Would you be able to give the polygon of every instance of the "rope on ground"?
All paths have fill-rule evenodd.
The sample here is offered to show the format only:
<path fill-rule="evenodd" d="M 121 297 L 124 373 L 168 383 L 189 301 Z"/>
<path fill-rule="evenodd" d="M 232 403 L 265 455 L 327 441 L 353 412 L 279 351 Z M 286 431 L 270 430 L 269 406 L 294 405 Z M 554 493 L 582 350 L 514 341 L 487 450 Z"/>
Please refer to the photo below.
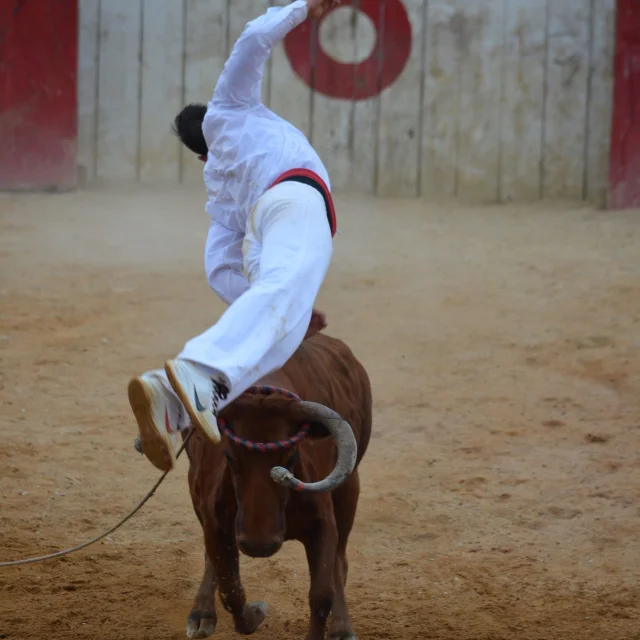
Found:
<path fill-rule="evenodd" d="M 46 555 L 7 562 L 0 562 L 0 567 L 4 567 L 22 565 L 33 563 L 64 556 L 83 549 L 99 541 L 114 532 L 122 526 L 138 512 L 142 507 L 154 494 L 157 489 L 165 479 L 169 471 L 165 471 L 142 500 L 138 503 L 136 507 L 111 528 L 103 533 L 86 542 L 71 548 Z M 180 456 L 193 432 L 192 429 L 185 439 L 176 456 L 176 458 Z"/>

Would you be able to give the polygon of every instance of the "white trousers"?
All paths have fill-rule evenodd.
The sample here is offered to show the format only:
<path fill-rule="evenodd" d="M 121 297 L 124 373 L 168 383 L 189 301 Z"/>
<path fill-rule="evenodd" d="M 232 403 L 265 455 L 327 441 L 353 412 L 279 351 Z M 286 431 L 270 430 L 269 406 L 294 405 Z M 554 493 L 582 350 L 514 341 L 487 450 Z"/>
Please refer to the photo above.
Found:
<path fill-rule="evenodd" d="M 262 377 L 284 365 L 300 345 L 308 329 L 313 306 L 328 269 L 333 251 L 331 234 L 324 200 L 316 189 L 298 182 L 283 182 L 269 189 L 257 202 L 248 220 L 243 247 L 244 269 L 251 286 L 228 307 L 215 325 L 186 343 L 178 357 L 195 362 L 227 377 L 230 392 L 227 399 L 219 404 L 221 408 L 239 396 Z M 176 399 L 163 370 L 155 370 L 156 374 Z"/>

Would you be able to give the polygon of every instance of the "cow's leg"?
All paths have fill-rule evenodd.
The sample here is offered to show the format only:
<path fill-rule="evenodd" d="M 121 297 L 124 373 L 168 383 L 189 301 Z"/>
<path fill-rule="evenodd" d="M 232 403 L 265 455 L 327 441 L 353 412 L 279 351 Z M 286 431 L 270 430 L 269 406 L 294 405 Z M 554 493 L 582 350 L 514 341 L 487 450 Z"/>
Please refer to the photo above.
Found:
<path fill-rule="evenodd" d="M 310 589 L 309 593 L 310 615 L 310 622 L 306 640 L 323 640 L 325 636 L 326 624 L 333 605 L 335 587 L 334 582 L 334 569 L 338 535 L 333 517 L 329 519 L 320 521 L 312 533 L 304 542 L 310 573 Z"/>
<path fill-rule="evenodd" d="M 210 560 L 206 549 L 204 556 L 205 564 L 203 577 L 195 597 L 192 608 L 187 619 L 187 638 L 206 638 L 214 633 L 217 625 L 217 615 L 215 607 L 215 593 L 217 586 L 216 574 L 213 565 Z M 190 492 L 194 511 L 204 531 L 205 527 L 202 509 L 195 485 L 193 467 L 190 467 L 189 476 Z"/>
<path fill-rule="evenodd" d="M 240 580 L 238 550 L 234 539 L 223 532 L 221 528 L 211 523 L 205 523 L 205 543 L 208 555 L 211 559 L 218 582 L 220 597 L 224 607 L 233 616 L 236 632 L 245 635 L 253 634 L 260 626 L 266 616 L 267 604 L 262 602 L 247 603 L 244 589 Z"/>
<path fill-rule="evenodd" d="M 332 496 L 338 537 L 338 541 L 335 564 L 335 574 L 334 578 L 335 592 L 329 636 L 331 640 L 357 640 L 352 627 L 345 596 L 345 590 L 348 568 L 348 562 L 346 552 L 348 540 L 355 518 L 360 489 L 357 471 L 355 471 L 347 482 L 333 492 Z"/>
<path fill-rule="evenodd" d="M 209 558 L 207 552 L 205 552 L 205 566 L 204 575 L 194 600 L 193 606 L 188 618 L 187 625 L 187 638 L 206 638 L 213 634 L 216 628 L 217 622 L 217 616 L 215 608 L 215 594 L 217 583 L 214 567 Z"/>

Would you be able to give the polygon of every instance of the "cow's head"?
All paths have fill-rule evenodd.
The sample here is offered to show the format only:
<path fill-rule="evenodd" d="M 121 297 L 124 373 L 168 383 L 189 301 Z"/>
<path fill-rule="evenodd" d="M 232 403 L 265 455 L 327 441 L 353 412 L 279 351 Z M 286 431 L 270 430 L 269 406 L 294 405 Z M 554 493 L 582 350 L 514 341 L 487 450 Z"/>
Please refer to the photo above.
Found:
<path fill-rule="evenodd" d="M 330 492 L 346 480 L 355 466 L 357 446 L 350 426 L 334 412 L 324 406 L 279 396 L 244 395 L 231 403 L 221 415 L 221 424 L 226 435 L 222 444 L 235 491 L 237 504 L 236 537 L 240 550 L 251 557 L 269 557 L 276 553 L 283 544 L 286 530 L 286 509 L 290 495 L 290 489 L 307 492 Z M 298 480 L 293 473 L 302 468 L 296 441 L 302 436 L 311 439 L 334 437 L 338 448 L 338 458 L 334 469 L 324 480 L 307 484 Z M 307 471 L 313 473 L 314 460 L 304 460 Z M 254 443 L 278 443 L 259 447 Z"/>

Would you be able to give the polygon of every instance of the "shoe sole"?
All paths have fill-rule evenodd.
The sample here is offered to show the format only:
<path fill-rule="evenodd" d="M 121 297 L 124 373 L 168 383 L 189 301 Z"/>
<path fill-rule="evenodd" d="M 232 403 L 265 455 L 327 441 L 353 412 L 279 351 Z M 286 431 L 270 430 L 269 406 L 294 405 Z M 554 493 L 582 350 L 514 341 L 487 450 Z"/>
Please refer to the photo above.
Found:
<path fill-rule="evenodd" d="M 174 447 L 170 434 L 166 433 L 164 425 L 160 428 L 154 419 L 152 407 L 153 397 L 153 390 L 149 385 L 139 378 L 133 378 L 128 385 L 128 398 L 139 428 L 140 441 L 143 453 L 155 467 L 164 472 L 172 470 L 176 461 Z"/>
<path fill-rule="evenodd" d="M 221 438 L 217 424 L 212 425 L 207 418 L 208 413 L 215 421 L 215 417 L 211 411 L 201 412 L 194 406 L 192 398 L 186 394 L 183 388 L 172 360 L 165 362 L 165 371 L 171 385 L 178 396 L 190 417 L 193 425 L 200 434 L 209 442 L 213 444 L 220 444 Z"/>

